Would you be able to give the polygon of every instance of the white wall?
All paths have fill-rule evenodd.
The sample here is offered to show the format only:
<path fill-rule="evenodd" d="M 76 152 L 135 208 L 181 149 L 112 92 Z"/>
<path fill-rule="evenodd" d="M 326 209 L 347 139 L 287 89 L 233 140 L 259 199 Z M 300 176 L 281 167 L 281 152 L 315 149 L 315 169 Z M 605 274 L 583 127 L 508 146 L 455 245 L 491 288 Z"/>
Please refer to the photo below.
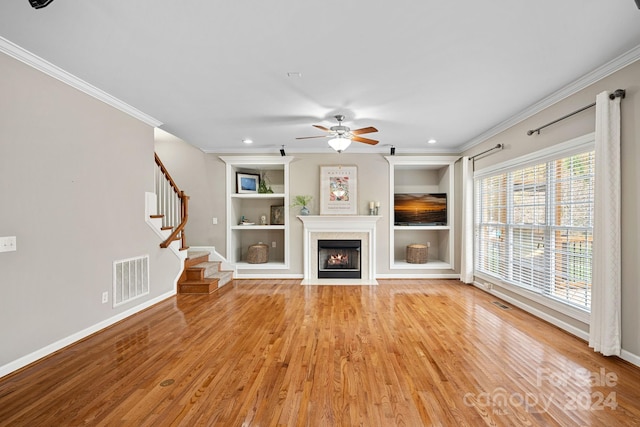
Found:
<path fill-rule="evenodd" d="M 159 239 L 145 223 L 144 212 L 145 192 L 153 192 L 154 163 L 153 156 L 153 128 L 6 55 L 0 54 L 0 221 L 0 236 L 17 236 L 17 251 L 0 254 L 0 376 L 40 355 L 139 306 L 172 293 L 181 262 L 172 252 L 159 248 Z M 151 295 L 116 309 L 112 308 L 112 261 L 150 254 Z M 109 304 L 101 304 L 101 293 L 109 291 Z"/>

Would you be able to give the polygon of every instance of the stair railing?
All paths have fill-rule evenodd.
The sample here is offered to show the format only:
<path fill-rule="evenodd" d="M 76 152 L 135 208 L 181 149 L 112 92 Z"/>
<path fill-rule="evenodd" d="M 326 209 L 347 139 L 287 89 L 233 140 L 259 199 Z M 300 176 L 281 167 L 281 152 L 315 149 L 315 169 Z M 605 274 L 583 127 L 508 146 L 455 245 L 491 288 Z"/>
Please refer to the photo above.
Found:
<path fill-rule="evenodd" d="M 168 238 L 159 246 L 166 249 L 174 240 L 181 240 L 181 250 L 187 249 L 184 228 L 188 219 L 188 203 L 189 197 L 182 191 L 178 187 L 159 158 L 157 154 L 154 153 L 156 165 L 157 165 L 155 176 L 155 190 L 157 197 L 157 213 L 156 217 L 162 217 L 162 228 L 167 230 L 171 229 L 172 232 Z"/>

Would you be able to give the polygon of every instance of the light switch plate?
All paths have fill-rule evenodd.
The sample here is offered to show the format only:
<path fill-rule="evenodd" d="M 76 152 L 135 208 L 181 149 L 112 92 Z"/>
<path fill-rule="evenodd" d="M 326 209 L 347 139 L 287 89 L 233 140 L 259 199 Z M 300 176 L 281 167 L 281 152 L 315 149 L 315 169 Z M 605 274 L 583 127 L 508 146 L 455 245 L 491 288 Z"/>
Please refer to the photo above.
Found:
<path fill-rule="evenodd" d="M 16 251 L 17 249 L 16 236 L 8 236 L 6 237 L 0 237 L 0 252 L 5 252 Z"/>

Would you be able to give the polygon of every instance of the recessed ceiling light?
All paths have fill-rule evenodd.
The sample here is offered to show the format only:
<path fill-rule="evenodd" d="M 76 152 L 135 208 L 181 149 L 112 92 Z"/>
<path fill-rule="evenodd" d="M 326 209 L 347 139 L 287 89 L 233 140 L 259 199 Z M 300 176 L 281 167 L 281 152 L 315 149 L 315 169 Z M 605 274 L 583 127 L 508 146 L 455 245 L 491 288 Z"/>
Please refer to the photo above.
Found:
<path fill-rule="evenodd" d="M 287 76 L 290 77 L 302 77 L 302 73 L 300 72 L 287 72 Z"/>
<path fill-rule="evenodd" d="M 437 141 L 434 139 L 432 138 L 428 140 L 427 143 L 431 144 L 435 144 Z"/>
<path fill-rule="evenodd" d="M 252 144 L 253 142 L 253 140 L 249 139 L 243 139 L 242 142 L 246 144 Z"/>

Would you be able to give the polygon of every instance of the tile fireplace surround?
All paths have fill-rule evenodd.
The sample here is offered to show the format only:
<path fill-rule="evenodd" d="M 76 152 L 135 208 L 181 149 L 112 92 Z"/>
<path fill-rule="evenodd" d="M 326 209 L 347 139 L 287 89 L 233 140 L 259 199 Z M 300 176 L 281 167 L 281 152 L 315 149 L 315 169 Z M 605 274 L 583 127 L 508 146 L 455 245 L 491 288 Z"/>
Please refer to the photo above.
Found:
<path fill-rule="evenodd" d="M 376 223 L 382 216 L 344 215 L 297 216 L 303 223 L 304 230 L 303 234 L 304 272 L 303 285 L 378 285 L 375 278 L 376 254 Z M 332 240 L 361 240 L 361 259 L 362 279 L 326 279 L 317 277 L 318 249 L 318 243 L 319 239 Z"/>

